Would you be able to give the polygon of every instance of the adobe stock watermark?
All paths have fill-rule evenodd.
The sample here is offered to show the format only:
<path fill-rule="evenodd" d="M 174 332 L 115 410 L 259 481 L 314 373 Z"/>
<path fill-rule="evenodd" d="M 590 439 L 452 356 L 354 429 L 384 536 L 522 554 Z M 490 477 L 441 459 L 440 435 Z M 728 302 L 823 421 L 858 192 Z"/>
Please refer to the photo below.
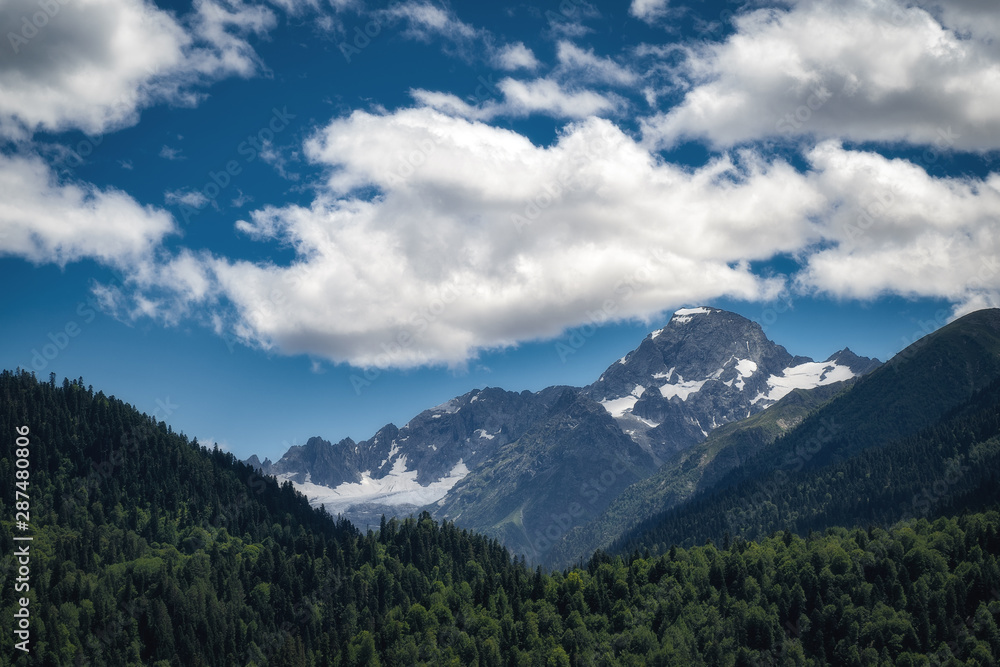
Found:
<path fill-rule="evenodd" d="M 382 33 L 383 25 L 382 21 L 377 17 L 364 24 L 364 26 L 355 26 L 351 36 L 352 38 L 350 42 L 346 41 L 342 42 L 337 46 L 348 64 L 351 64 L 353 58 L 360 54 L 364 50 Z"/>
<path fill-rule="evenodd" d="M 64 325 L 56 330 L 47 333 L 45 341 L 40 345 L 31 349 L 30 368 L 37 372 L 43 371 L 70 346 L 73 340 L 80 336 L 85 330 L 96 318 L 101 307 L 97 300 L 91 294 L 86 300 L 78 302 L 75 311 L 76 318 L 68 319 Z M 122 286 L 122 278 L 116 275 L 111 281 L 111 288 Z"/>
<path fill-rule="evenodd" d="M 397 163 L 386 179 L 388 184 L 393 187 L 398 187 L 415 174 L 422 167 L 426 165 L 431 155 L 436 152 L 442 141 L 441 136 L 433 135 L 432 137 L 419 140 L 413 148 L 406 152 L 397 154 Z"/>
<path fill-rule="evenodd" d="M 471 106 L 477 106 L 487 101 L 500 99 L 504 96 L 502 92 L 493 80 L 493 74 L 489 73 L 485 77 L 481 75 L 477 77 L 477 85 L 473 92 L 464 98 Z"/>
<path fill-rule="evenodd" d="M 887 17 L 880 18 L 877 22 L 879 30 L 882 34 L 883 38 L 891 37 L 899 28 L 903 28 L 914 24 L 915 17 L 919 16 L 921 21 L 925 19 L 922 11 L 914 14 L 908 6 L 906 10 L 893 2 L 890 6 L 892 9 L 891 14 Z"/>
<path fill-rule="evenodd" d="M 760 326 L 762 331 L 766 333 L 767 329 L 772 325 L 777 322 L 779 315 L 784 314 L 793 308 L 794 301 L 790 293 L 783 293 L 776 298 L 765 303 L 763 308 L 759 316 L 750 319 Z"/>
<path fill-rule="evenodd" d="M 37 372 L 41 372 L 64 351 L 68 348 L 72 340 L 79 336 L 84 330 L 85 326 L 94 321 L 97 313 L 94 303 L 90 300 L 79 303 L 76 312 L 80 319 L 70 319 L 60 328 L 47 334 L 47 342 L 36 348 L 32 348 L 30 367 Z"/>
<path fill-rule="evenodd" d="M 698 38 L 705 38 L 720 33 L 724 32 L 725 26 L 731 22 L 736 16 L 736 12 L 732 9 L 726 8 L 721 11 L 718 16 L 716 21 L 706 21 L 697 19 L 700 24 L 698 31 Z M 736 8 L 737 11 L 747 3 L 742 0 L 727 0 L 727 4 L 736 4 L 741 6 Z"/>
<path fill-rule="evenodd" d="M 59 14 L 61 10 L 70 0 L 36 0 L 39 11 L 34 12 L 29 18 L 27 14 L 21 17 L 19 32 L 8 31 L 7 36 L 14 54 L 18 54 L 22 48 L 26 45 Z"/>
<path fill-rule="evenodd" d="M 901 337 L 902 349 L 889 361 L 896 362 L 912 358 L 928 341 L 928 335 L 935 332 L 949 322 L 952 314 L 950 310 L 940 309 L 935 312 L 932 320 L 918 320 L 916 329 L 910 334 Z M 1000 262 L 995 255 L 980 258 L 980 264 L 974 276 L 970 279 L 965 287 L 970 293 L 979 290 L 990 290 L 1000 273 Z"/>
<path fill-rule="evenodd" d="M 83 165 L 87 159 L 102 145 L 104 138 L 104 133 L 93 135 L 85 134 L 84 138 L 69 147 L 63 147 L 59 154 L 60 162 L 58 166 L 66 171 L 70 171 Z M 136 102 L 129 94 L 122 94 L 108 105 L 108 117 L 113 118 L 121 118 L 126 117 L 136 109 Z M 146 79 L 152 79 L 161 73 L 162 67 L 157 65 L 145 67 L 143 72 Z"/>
<path fill-rule="evenodd" d="M 295 114 L 289 113 L 286 106 L 279 109 L 273 106 L 271 116 L 256 133 L 249 135 L 236 146 L 236 156 L 227 161 L 219 171 L 210 170 L 205 185 L 194 191 L 202 196 L 204 203 L 197 208 L 183 200 L 179 203 L 180 213 L 185 223 L 190 222 L 191 216 L 199 214 L 201 208 L 215 201 L 225 189 L 233 183 L 233 179 L 241 174 L 245 165 L 254 161 L 271 141 L 288 127 L 291 120 L 296 118 Z"/>
<path fill-rule="evenodd" d="M 544 16 L 551 28 L 556 24 L 564 24 L 572 22 L 581 13 L 581 9 L 587 7 L 585 0 L 561 0 L 558 6 L 558 13 L 549 9 L 544 12 Z"/>
<path fill-rule="evenodd" d="M 944 474 L 933 482 L 929 487 L 925 486 L 917 493 L 912 496 L 909 506 L 901 516 L 901 520 L 906 520 L 927 516 L 933 508 L 950 494 L 952 487 L 958 484 L 972 468 L 957 459 L 948 462 Z"/>

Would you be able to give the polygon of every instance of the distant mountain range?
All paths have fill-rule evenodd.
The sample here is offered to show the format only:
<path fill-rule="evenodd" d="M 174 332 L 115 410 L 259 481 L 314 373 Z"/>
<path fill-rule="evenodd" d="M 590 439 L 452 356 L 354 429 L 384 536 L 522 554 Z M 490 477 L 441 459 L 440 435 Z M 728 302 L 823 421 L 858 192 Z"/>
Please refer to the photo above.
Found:
<path fill-rule="evenodd" d="M 381 515 L 405 516 L 426 507 L 433 515 L 500 539 L 509 548 L 538 562 L 575 555 L 565 542 L 584 527 L 599 519 L 628 488 L 703 442 L 718 428 L 753 417 L 806 389 L 838 387 L 879 367 L 880 361 L 857 356 L 846 348 L 819 362 L 789 354 L 785 348 L 767 339 L 759 325 L 736 314 L 714 308 L 702 307 L 678 310 L 666 326 L 645 336 L 637 348 L 612 364 L 592 385 L 581 387 L 552 386 L 537 392 L 511 392 L 496 388 L 477 389 L 417 415 L 401 428 L 389 423 L 368 440 L 330 442 L 314 436 L 303 446 L 293 446 L 277 463 L 252 457 L 246 462 L 282 481 L 289 480 L 313 502 L 362 526 L 379 523 Z M 585 547 L 602 543 L 585 539 Z"/>

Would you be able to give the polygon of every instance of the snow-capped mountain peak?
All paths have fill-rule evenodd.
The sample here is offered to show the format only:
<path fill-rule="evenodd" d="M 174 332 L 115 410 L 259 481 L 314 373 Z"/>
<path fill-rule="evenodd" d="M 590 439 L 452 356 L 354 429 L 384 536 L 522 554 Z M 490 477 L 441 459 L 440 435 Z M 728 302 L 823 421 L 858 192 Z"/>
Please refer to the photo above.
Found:
<path fill-rule="evenodd" d="M 702 306 L 676 310 L 666 326 L 648 335 L 637 348 L 607 369 L 599 380 L 583 390 L 600 403 L 638 443 L 659 455 L 685 448 L 704 438 L 710 430 L 727 422 L 745 418 L 770 406 L 796 388 L 808 388 L 852 378 L 878 365 L 877 361 L 858 357 L 846 348 L 823 362 L 791 355 L 781 346 L 767 339 L 758 324 L 731 312 Z"/>

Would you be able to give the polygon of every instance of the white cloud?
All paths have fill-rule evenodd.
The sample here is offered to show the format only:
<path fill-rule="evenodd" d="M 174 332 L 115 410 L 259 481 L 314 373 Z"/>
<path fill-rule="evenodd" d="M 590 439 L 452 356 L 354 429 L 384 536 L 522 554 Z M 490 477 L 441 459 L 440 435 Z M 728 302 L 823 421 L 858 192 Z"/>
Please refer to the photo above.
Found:
<path fill-rule="evenodd" d="M 959 303 L 994 299 L 1000 286 L 1000 174 L 994 173 L 984 180 L 965 178 L 933 178 L 922 168 L 904 160 L 890 160 L 875 153 L 843 150 L 836 142 L 827 142 L 810 151 L 807 156 L 814 171 L 813 180 L 830 203 L 830 211 L 825 217 L 823 236 L 831 246 L 808 255 L 806 267 L 797 277 L 800 288 L 847 298 L 870 299 L 886 293 L 943 298 Z"/>
<path fill-rule="evenodd" d="M 189 190 L 189 191 L 178 190 L 166 192 L 164 197 L 165 201 L 168 205 L 182 205 L 197 209 L 200 209 L 209 204 L 211 200 L 202 192 Z"/>
<path fill-rule="evenodd" d="M 508 71 L 524 70 L 535 71 L 540 65 L 533 51 L 522 42 L 509 43 L 498 46 L 496 37 L 487 29 L 475 27 L 460 20 L 454 12 L 423 1 L 401 3 L 382 11 L 381 15 L 391 20 L 404 21 L 407 27 L 404 34 L 412 38 L 428 41 L 437 36 L 445 40 L 444 49 L 469 61 L 482 60 L 495 67 Z"/>
<path fill-rule="evenodd" d="M 1000 147 L 1000 61 L 990 28 L 977 28 L 982 39 L 967 39 L 943 26 L 921 7 L 900 5 L 892 0 L 850 0 L 834 3 L 817 0 L 798 0 L 788 10 L 760 9 L 735 18 L 736 33 L 723 42 L 691 48 L 685 70 L 691 87 L 680 106 L 645 122 L 646 137 L 656 145 L 671 145 L 684 138 L 705 138 L 717 148 L 768 137 L 809 135 L 855 141 L 899 141 L 930 145 L 950 129 L 956 135 L 954 148 L 977 151 Z M 955 14 L 955 26 L 972 26 L 971 13 L 945 12 L 946 18 Z M 995 20 L 1000 9 L 994 3 L 982 12 Z"/>
<path fill-rule="evenodd" d="M 495 85 L 495 92 L 503 99 L 489 98 L 475 106 L 453 94 L 436 91 L 418 90 L 412 91 L 413 98 L 422 105 L 427 106 L 447 114 L 469 119 L 486 121 L 501 116 L 522 117 L 540 113 L 559 118 L 579 119 L 597 115 L 604 115 L 617 112 L 625 106 L 625 101 L 615 95 L 604 95 L 588 89 L 566 89 L 558 82 L 549 78 L 539 78 L 528 81 L 522 81 L 511 78 L 504 78 Z"/>
<path fill-rule="evenodd" d="M 182 150 L 165 145 L 163 145 L 159 153 L 159 157 L 173 161 L 187 159 L 182 154 Z"/>
<path fill-rule="evenodd" d="M 436 91 L 418 90 L 410 91 L 415 100 L 422 106 L 429 107 L 447 114 L 473 120 L 489 120 L 507 111 L 507 107 L 496 100 L 486 100 L 477 106 L 469 103 L 453 94 Z"/>
<path fill-rule="evenodd" d="M 540 148 L 516 133 L 420 108 L 382 114 L 358 112 L 332 123 L 306 145 L 309 159 L 331 167 L 326 189 L 310 206 L 264 207 L 236 227 L 257 241 L 291 244 L 297 259 L 285 266 L 215 258 L 203 261 L 219 291 L 233 307 L 227 326 L 239 339 L 262 348 L 363 365 L 411 366 L 432 363 L 461 364 L 481 350 L 559 334 L 563 329 L 594 319 L 645 318 L 689 300 L 710 300 L 724 294 L 749 299 L 774 296 L 782 283 L 754 277 L 745 261 L 803 247 L 816 236 L 809 219 L 824 203 L 804 177 L 785 164 L 764 162 L 750 153 L 719 160 L 695 172 L 660 163 L 609 122 L 594 118 L 569 127 L 553 147 Z M 374 186 L 381 194 L 373 199 L 358 199 L 353 193 Z"/>
<path fill-rule="evenodd" d="M 253 75 L 261 64 L 256 52 L 246 40 L 246 36 L 266 34 L 277 23 L 274 14 L 264 6 L 248 3 L 243 0 L 194 0 L 196 15 L 192 22 L 197 47 L 187 54 L 186 70 L 214 78 L 221 76 L 235 75 L 246 77 Z"/>
<path fill-rule="evenodd" d="M 497 85 L 504 95 L 507 109 L 512 113 L 519 115 L 525 115 L 533 113 L 543 113 L 562 118 L 585 118 L 591 116 L 612 113 L 623 106 L 623 102 L 614 96 L 605 95 L 589 90 L 567 90 L 555 80 L 548 78 L 540 78 L 524 82 L 507 77 Z"/>
<path fill-rule="evenodd" d="M 622 86 L 631 86 L 637 79 L 636 74 L 626 67 L 620 65 L 610 58 L 604 58 L 596 56 L 592 49 L 586 51 L 567 41 L 560 41 L 557 48 L 557 58 L 563 71 L 568 73 L 573 79 L 591 82 Z"/>
<path fill-rule="evenodd" d="M 446 11 L 428 2 L 404 2 L 385 10 L 385 14 L 392 19 L 402 19 L 406 21 L 411 35 L 423 39 L 428 39 L 434 35 L 440 35 L 455 41 L 471 40 L 477 37 L 477 30 L 471 26 L 461 21 L 451 12 Z"/>
<path fill-rule="evenodd" d="M 305 158 L 329 170 L 310 205 L 269 206 L 253 211 L 236 229 L 255 241 L 293 248 L 294 260 L 282 265 L 187 252 L 163 266 L 147 267 L 130 279 L 139 296 L 112 295 L 119 312 L 174 322 L 185 316 L 199 317 L 221 334 L 266 350 L 364 366 L 461 365 L 481 351 L 554 336 L 582 323 L 648 317 L 688 302 L 709 302 L 723 296 L 750 300 L 771 298 L 785 288 L 862 300 L 886 293 L 947 298 L 961 310 L 1000 300 L 1000 174 L 982 180 L 930 177 L 922 166 L 825 142 L 805 152 L 805 172 L 747 149 L 730 152 L 695 170 L 664 162 L 608 121 L 592 117 L 567 126 L 553 145 L 541 148 L 516 132 L 422 107 L 375 113 L 359 111 L 330 123 L 305 143 Z M 786 284 L 783 278 L 766 279 L 751 272 L 748 263 L 781 253 L 795 255 L 805 267 Z"/>
<path fill-rule="evenodd" d="M 1000 6 L 989 0 L 949 0 L 945 2 L 934 0 L 922 0 L 915 3 L 925 9 L 938 19 L 944 27 L 964 36 L 971 38 L 984 45 L 991 48 L 996 52 L 1000 50 Z"/>
<path fill-rule="evenodd" d="M 195 0 L 193 13 L 181 20 L 143 0 L 76 0 L 65 3 L 53 2 L 47 19 L 32 31 L 21 20 L 40 12 L 36 0 L 10 0 L 0 4 L 0 24 L 21 27 L 6 36 L 4 48 L 0 50 L 0 136 L 24 140 L 38 130 L 61 131 L 76 128 L 95 135 L 135 123 L 140 109 L 163 99 L 175 103 L 190 103 L 197 99 L 192 85 L 229 75 L 249 76 L 257 69 L 258 59 L 244 37 L 265 31 L 275 23 L 270 10 L 236 1 Z"/>
<path fill-rule="evenodd" d="M 56 263 L 61 265 L 86 258 L 94 259 L 109 265 L 122 267 L 145 260 L 165 237 L 178 231 L 169 213 L 140 205 L 125 193 L 112 189 L 100 189 L 92 185 L 60 182 L 48 166 L 37 156 L 0 156 L 0 214 L 0 254 L 19 256 L 35 263 Z"/>
<path fill-rule="evenodd" d="M 291 151 L 285 150 L 270 141 L 264 141 L 259 155 L 262 161 L 271 165 L 278 173 L 282 178 L 292 181 L 297 181 L 300 177 L 299 173 L 288 170 L 288 165 L 293 162 L 297 162 L 299 158 L 297 151 Z"/>
<path fill-rule="evenodd" d="M 495 57 L 498 66 L 505 70 L 512 71 L 520 69 L 524 69 L 532 71 L 538 68 L 540 64 L 531 49 L 527 47 L 521 42 L 512 44 L 508 44 L 499 49 Z"/>
<path fill-rule="evenodd" d="M 668 0 L 632 0 L 629 12 L 631 15 L 651 23 L 663 15 L 666 11 L 668 4 Z"/>

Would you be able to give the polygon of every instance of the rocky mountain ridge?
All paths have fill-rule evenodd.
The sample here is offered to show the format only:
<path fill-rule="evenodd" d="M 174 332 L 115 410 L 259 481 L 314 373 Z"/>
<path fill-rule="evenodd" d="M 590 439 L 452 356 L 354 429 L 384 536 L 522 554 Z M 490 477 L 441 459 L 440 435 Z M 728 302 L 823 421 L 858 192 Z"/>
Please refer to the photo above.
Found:
<path fill-rule="evenodd" d="M 809 388 L 858 377 L 881 363 L 855 355 L 847 347 L 821 362 L 789 354 L 785 348 L 767 339 L 759 325 L 737 314 L 709 307 L 678 309 L 666 326 L 645 336 L 637 348 L 609 366 L 593 384 L 583 387 L 552 386 L 537 392 L 512 392 L 497 388 L 475 389 L 415 416 L 401 428 L 389 423 L 368 440 L 354 442 L 350 437 L 334 444 L 317 437 L 290 449 L 277 463 L 251 458 L 246 462 L 281 480 L 289 480 L 313 502 L 360 525 L 377 523 L 381 514 L 404 516 L 425 507 L 438 517 L 496 536 L 520 553 L 539 554 L 539 545 L 552 542 L 568 529 L 598 515 L 626 485 L 653 473 L 662 461 L 701 442 L 715 428 L 759 413 L 796 388 Z M 557 517 L 574 516 L 570 526 L 545 514 Z"/>

